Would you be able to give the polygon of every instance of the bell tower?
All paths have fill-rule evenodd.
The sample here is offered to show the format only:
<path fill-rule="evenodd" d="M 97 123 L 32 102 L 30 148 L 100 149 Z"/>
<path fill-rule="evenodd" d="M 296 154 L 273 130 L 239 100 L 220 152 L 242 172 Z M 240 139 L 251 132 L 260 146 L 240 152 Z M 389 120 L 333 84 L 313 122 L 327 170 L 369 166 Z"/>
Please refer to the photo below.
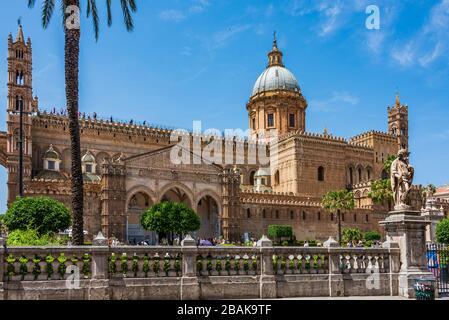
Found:
<path fill-rule="evenodd" d="M 393 107 L 388 107 L 388 127 L 389 133 L 395 135 L 398 140 L 398 149 L 408 149 L 408 105 L 402 105 L 400 101 L 399 94 L 397 94 L 395 104 Z"/>
<path fill-rule="evenodd" d="M 8 204 L 12 203 L 19 194 L 19 184 L 20 172 L 19 167 L 21 146 L 23 150 L 22 164 L 23 162 L 23 180 L 25 181 L 31 177 L 31 152 L 32 148 L 31 135 L 31 114 L 38 111 L 38 100 L 32 96 L 32 48 L 30 38 L 25 43 L 22 27 L 19 20 L 19 26 L 17 35 L 14 40 L 10 33 L 8 39 L 8 80 L 7 85 L 8 89 L 7 102 L 7 158 L 8 180 Z"/>

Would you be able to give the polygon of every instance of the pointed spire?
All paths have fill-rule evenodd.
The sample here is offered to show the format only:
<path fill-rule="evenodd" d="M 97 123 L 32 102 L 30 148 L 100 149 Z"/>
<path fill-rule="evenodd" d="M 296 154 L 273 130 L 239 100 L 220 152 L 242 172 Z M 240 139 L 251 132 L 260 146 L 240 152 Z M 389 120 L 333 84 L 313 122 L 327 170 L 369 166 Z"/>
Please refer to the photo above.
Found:
<path fill-rule="evenodd" d="M 24 38 L 22 27 L 21 23 L 20 22 L 20 18 L 19 21 L 19 27 L 16 39 L 16 42 L 20 42 L 25 43 Z"/>
<path fill-rule="evenodd" d="M 276 31 L 274 31 L 274 35 L 272 51 L 268 54 L 269 60 L 268 67 L 277 66 L 284 66 L 282 60 L 283 55 L 281 51 L 280 52 L 277 46 L 277 42 Z"/>
<path fill-rule="evenodd" d="M 398 93 L 397 91 L 396 96 L 395 106 L 400 107 L 401 105 L 400 101 L 399 92 Z"/>

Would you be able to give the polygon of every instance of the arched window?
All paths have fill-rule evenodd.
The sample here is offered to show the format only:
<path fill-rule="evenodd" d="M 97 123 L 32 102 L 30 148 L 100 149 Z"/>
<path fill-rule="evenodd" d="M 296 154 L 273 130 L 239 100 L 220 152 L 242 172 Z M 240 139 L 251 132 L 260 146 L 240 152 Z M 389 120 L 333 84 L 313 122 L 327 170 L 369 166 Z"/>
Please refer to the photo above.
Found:
<path fill-rule="evenodd" d="M 353 169 L 351 168 L 349 168 L 349 175 L 350 183 L 352 186 L 353 182 Z"/>
<path fill-rule="evenodd" d="M 321 215 L 320 210 L 317 215 L 317 219 L 320 220 L 321 220 Z"/>
<path fill-rule="evenodd" d="M 358 182 L 361 183 L 362 181 L 362 169 L 360 168 L 358 168 Z"/>
<path fill-rule="evenodd" d="M 279 185 L 280 181 L 280 177 L 279 170 L 277 170 L 275 174 L 275 183 L 273 184 L 278 185 Z"/>
<path fill-rule="evenodd" d="M 266 211 L 264 208 L 262 211 L 262 218 L 264 218 L 265 220 L 266 216 Z"/>
<path fill-rule="evenodd" d="M 279 212 L 277 209 L 275 212 L 276 219 L 279 219 Z"/>
<path fill-rule="evenodd" d="M 368 167 L 367 172 L 367 179 L 368 181 L 371 180 L 371 171 Z"/>
<path fill-rule="evenodd" d="M 318 181 L 324 181 L 325 178 L 324 173 L 324 169 L 321 165 L 318 169 L 317 173 L 317 177 Z"/>
<path fill-rule="evenodd" d="M 247 217 L 248 219 L 251 218 L 251 211 L 248 207 L 247 212 Z"/>
<path fill-rule="evenodd" d="M 250 185 L 253 185 L 254 187 L 255 183 L 254 177 L 255 175 L 255 171 L 251 171 L 250 175 L 249 176 L 249 181 Z"/>
<path fill-rule="evenodd" d="M 365 216 L 365 223 L 368 223 L 369 222 L 369 218 L 367 213 Z"/>
<path fill-rule="evenodd" d="M 95 158 L 92 153 L 88 150 L 81 160 L 82 160 L 82 169 L 83 173 L 87 173 L 94 174 L 96 173 L 96 162 Z"/>
<path fill-rule="evenodd" d="M 50 145 L 49 149 L 45 152 L 43 159 L 44 161 L 43 165 L 45 170 L 55 171 L 59 171 L 60 170 L 60 166 L 61 160 L 59 154 L 54 150 L 53 145 Z"/>
<path fill-rule="evenodd" d="M 296 123 L 295 118 L 295 114 L 291 113 L 290 115 L 289 113 L 289 127 L 294 128 L 296 124 L 295 121 Z"/>
<path fill-rule="evenodd" d="M 305 220 L 306 220 L 306 213 L 304 210 L 302 213 L 302 219 Z"/>
<path fill-rule="evenodd" d="M 290 211 L 290 219 L 292 219 L 293 221 L 294 217 L 294 212 L 292 211 Z"/>
<path fill-rule="evenodd" d="M 357 222 L 357 216 L 355 212 L 354 215 L 354 222 Z"/>

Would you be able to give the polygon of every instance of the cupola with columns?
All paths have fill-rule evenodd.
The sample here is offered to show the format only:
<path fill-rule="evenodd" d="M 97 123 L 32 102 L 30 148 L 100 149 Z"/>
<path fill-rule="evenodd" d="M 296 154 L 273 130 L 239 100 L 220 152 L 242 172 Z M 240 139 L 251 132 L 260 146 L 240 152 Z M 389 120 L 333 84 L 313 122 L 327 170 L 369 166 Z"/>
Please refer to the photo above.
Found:
<path fill-rule="evenodd" d="M 296 78 L 284 65 L 283 60 L 283 53 L 279 50 L 275 32 L 272 49 L 268 54 L 268 65 L 264 71 L 259 77 L 254 85 L 251 97 L 247 104 L 247 108 L 252 138 L 258 139 L 261 136 L 271 136 L 275 134 L 281 135 L 293 131 L 305 131 L 305 112 L 307 107 L 307 103 L 301 92 L 300 87 Z"/>

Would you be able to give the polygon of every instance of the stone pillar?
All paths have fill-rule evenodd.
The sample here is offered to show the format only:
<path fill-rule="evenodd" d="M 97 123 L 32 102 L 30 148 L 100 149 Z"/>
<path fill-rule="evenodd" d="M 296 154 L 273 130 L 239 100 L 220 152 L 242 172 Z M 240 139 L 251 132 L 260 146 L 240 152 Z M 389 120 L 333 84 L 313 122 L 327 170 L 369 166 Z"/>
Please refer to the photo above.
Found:
<path fill-rule="evenodd" d="M 433 198 L 429 198 L 426 200 L 426 204 L 425 208 L 421 209 L 421 216 L 425 217 L 425 218 L 429 223 L 426 228 L 426 236 L 425 238 L 427 242 L 436 243 L 436 227 L 439 222 L 445 218 L 444 210 L 442 207 L 438 208 L 436 206 L 436 200 Z"/>
<path fill-rule="evenodd" d="M 415 298 L 413 285 L 416 279 L 421 277 L 430 278 L 434 278 L 433 274 L 427 270 L 425 232 L 426 228 L 429 223 L 424 217 L 420 216 L 420 211 L 405 210 L 391 211 L 389 215 L 385 220 L 380 222 L 380 225 L 384 227 L 387 235 L 387 243 L 383 245 L 393 246 L 397 245 L 400 249 L 400 261 L 401 265 L 398 278 L 398 295 L 409 298 Z"/>
<path fill-rule="evenodd" d="M 5 239 L 4 239 L 0 237 L 0 300 L 4 300 L 4 295 L 3 282 L 5 270 L 4 271 L 5 258 L 4 260 L 5 244 Z"/>
<path fill-rule="evenodd" d="M 328 249 L 329 271 L 329 297 L 338 297 L 344 295 L 344 282 L 343 275 L 340 268 L 340 247 L 337 241 L 331 237 L 322 245 Z"/>
<path fill-rule="evenodd" d="M 277 288 L 276 281 L 273 269 L 273 258 L 274 250 L 273 246 L 272 241 L 263 235 L 261 239 L 257 242 L 257 246 L 260 247 L 261 258 L 260 259 L 261 266 L 260 285 L 260 299 L 268 299 L 277 298 Z"/>
<path fill-rule="evenodd" d="M 196 241 L 188 234 L 181 243 L 182 249 L 182 275 L 180 289 L 180 296 L 181 300 L 199 300 L 201 296 L 201 291 L 200 285 L 198 280 L 196 262 L 197 252 Z"/>
<path fill-rule="evenodd" d="M 105 238 L 101 232 L 94 238 L 91 254 L 92 252 L 92 266 L 91 264 L 92 272 L 92 277 L 90 282 L 89 291 L 89 300 L 109 300 L 111 292 L 110 293 L 109 276 L 109 265 L 108 260 L 110 253 L 106 238 Z"/>

